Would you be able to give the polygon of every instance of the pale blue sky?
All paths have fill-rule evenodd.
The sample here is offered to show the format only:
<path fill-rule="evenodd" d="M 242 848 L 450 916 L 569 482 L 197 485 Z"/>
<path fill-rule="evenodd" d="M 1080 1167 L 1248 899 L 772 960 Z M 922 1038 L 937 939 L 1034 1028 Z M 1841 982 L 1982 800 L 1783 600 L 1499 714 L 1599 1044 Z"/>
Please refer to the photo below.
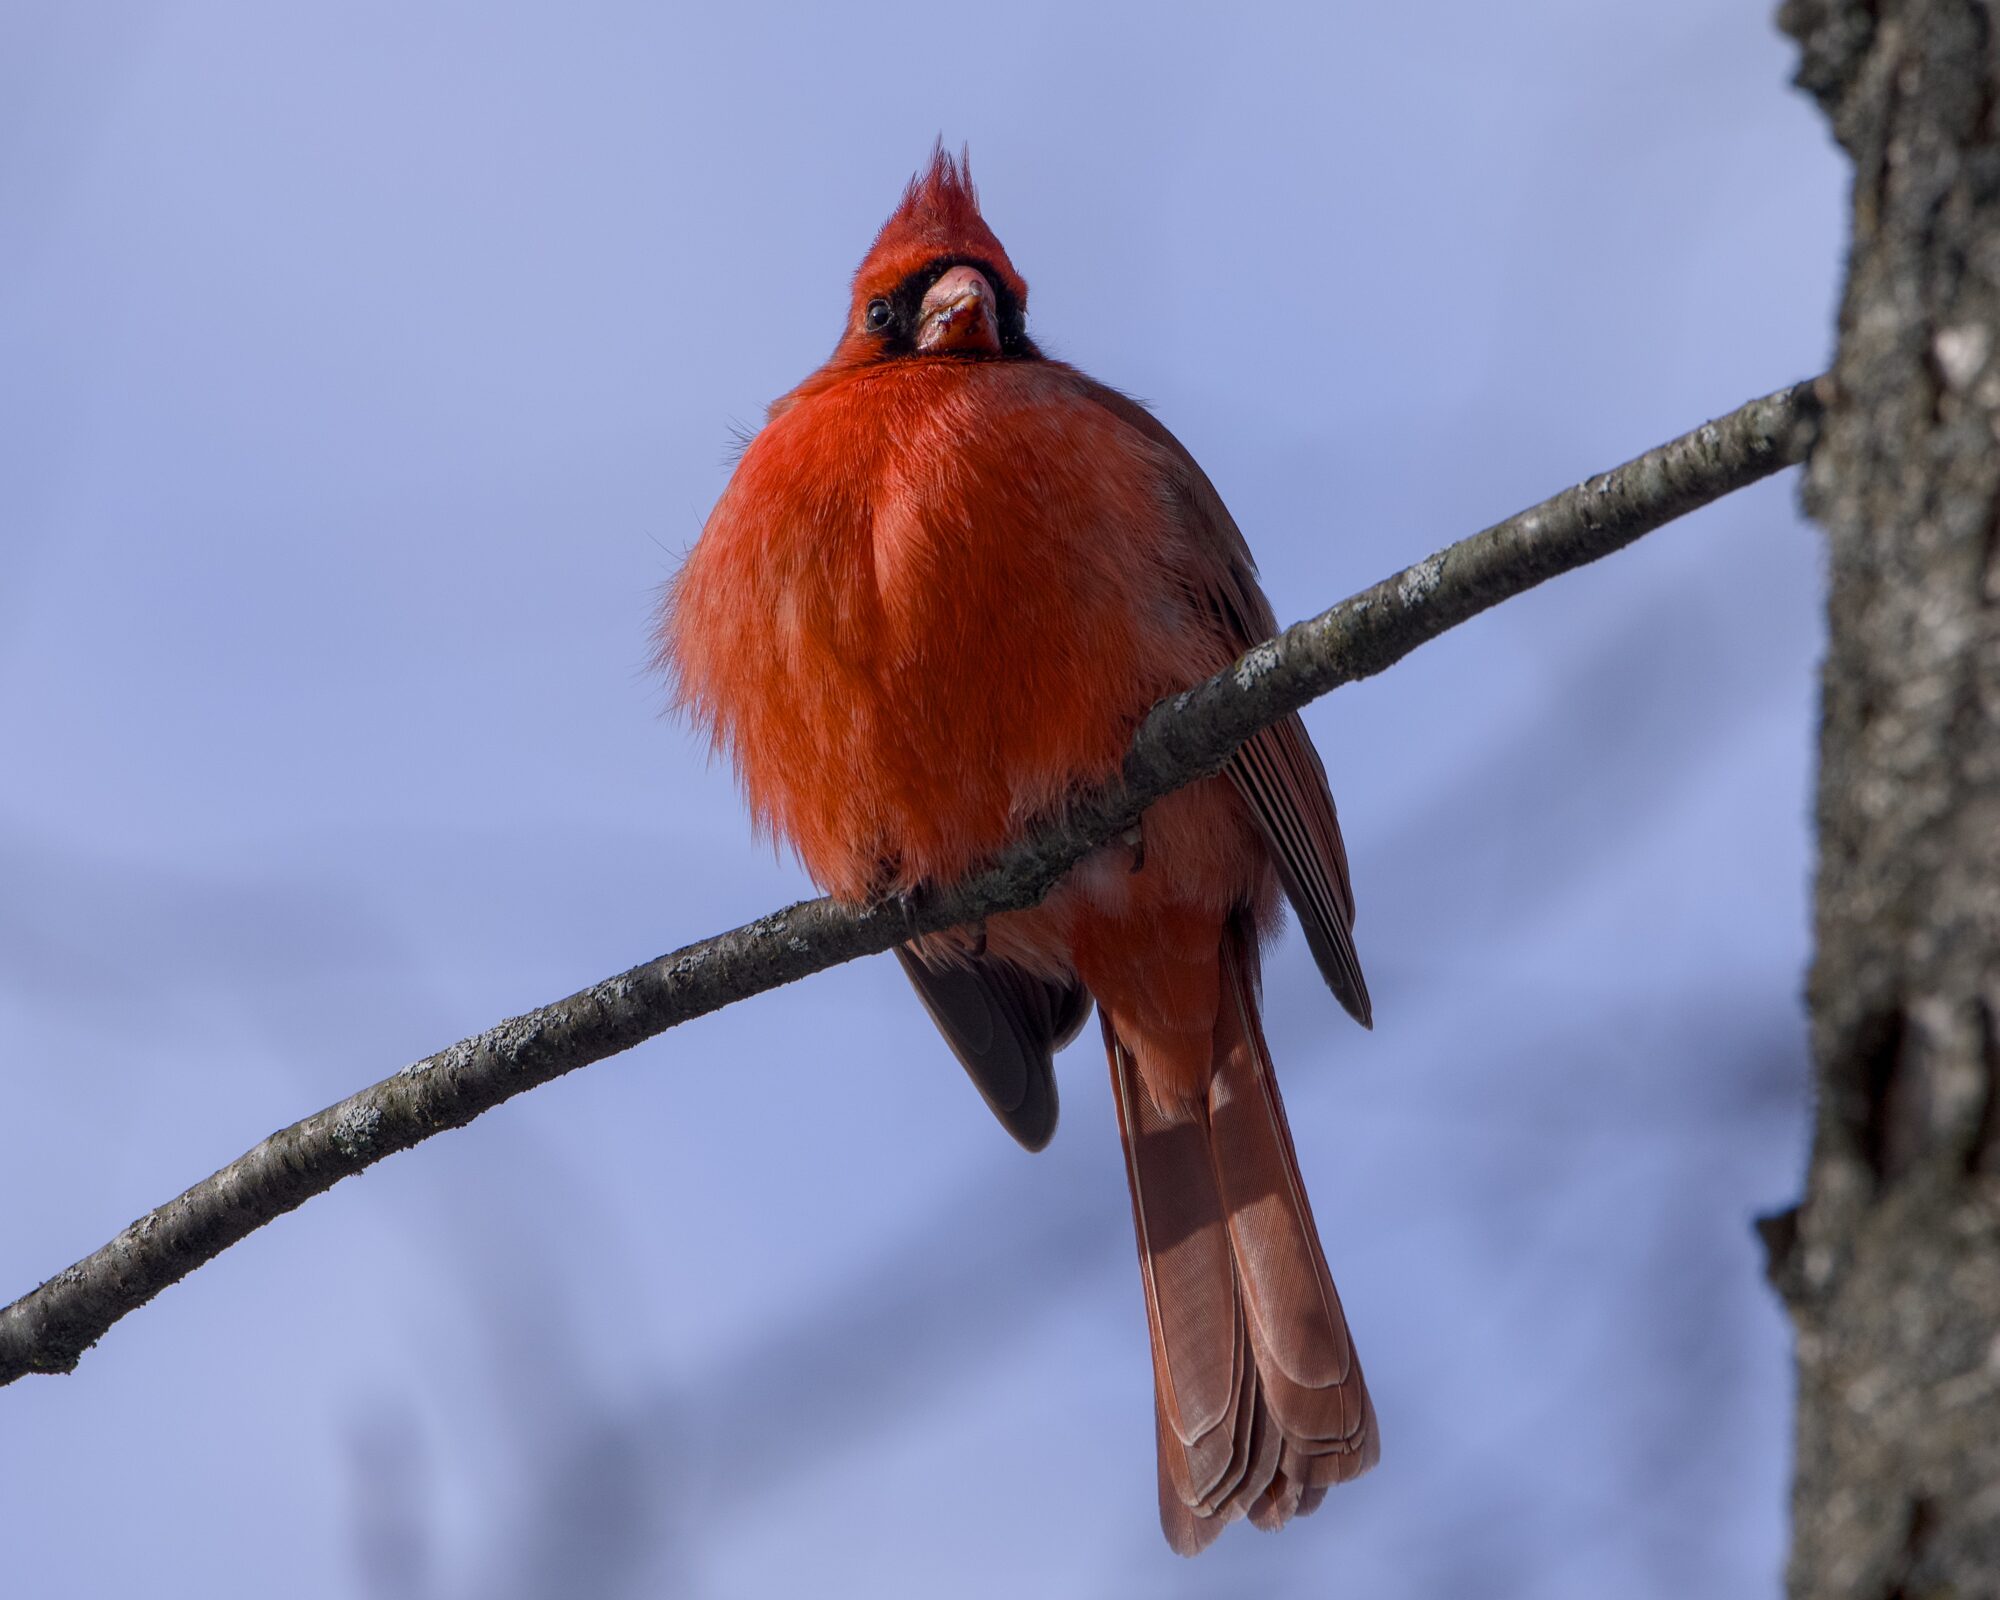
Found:
<path fill-rule="evenodd" d="M 1204 462 L 1250 537 L 1281 618 L 1300 616 L 1580 477 L 1823 365 L 1830 350 L 1845 173 L 1763 7 L 1729 0 L 988 9 L 390 3 L 77 5 L 13 0 L 0 25 L 0 1300 L 26 1289 L 267 1132 L 469 1031 L 805 892 L 795 866 L 752 843 L 729 779 L 670 721 L 646 664 L 652 599 L 726 480 L 731 436 L 832 347 L 852 267 L 935 135 L 968 142 L 989 217 L 1033 287 L 1031 327 L 1046 347 L 1150 401 Z M 1787 479 L 1752 490 L 1478 622 L 1309 712 L 1348 827 L 1378 1029 L 1347 1024 L 1292 935 L 1268 962 L 1269 1023 L 1317 1213 L 1378 1401 L 1383 1466 L 1277 1537 L 1238 1528 L 1190 1565 L 1157 1534 L 1146 1336 L 1115 1134 L 1093 1031 L 1061 1061 L 1065 1121 L 1048 1153 L 1025 1157 L 992 1124 L 886 959 L 856 964 L 687 1027 L 391 1161 L 256 1236 L 118 1327 L 73 1376 L 0 1391 L 0 1563 L 21 1595 L 468 1597 L 867 1595 L 1592 1597 L 1777 1592 L 1789 1446 L 1787 1343 L 1749 1229 L 1801 1176 L 1808 1100 L 1801 1019 L 1819 557 Z"/>

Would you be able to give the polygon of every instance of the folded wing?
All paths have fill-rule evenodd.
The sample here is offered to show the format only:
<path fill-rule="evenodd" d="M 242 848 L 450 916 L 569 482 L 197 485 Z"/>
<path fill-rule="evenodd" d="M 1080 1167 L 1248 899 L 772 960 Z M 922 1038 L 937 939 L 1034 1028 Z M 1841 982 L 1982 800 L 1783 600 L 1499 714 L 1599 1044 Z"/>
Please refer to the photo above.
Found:
<path fill-rule="evenodd" d="M 1053 1065 L 1053 1054 L 1074 1037 L 1089 1014 L 1091 1001 L 1080 983 L 1039 978 L 1003 960 L 983 956 L 931 961 L 902 945 L 895 952 L 923 1004 L 971 1080 L 1007 1131 L 1029 1151 L 1042 1150 L 1054 1132 L 1059 1108 Z"/>
<path fill-rule="evenodd" d="M 1262 832 L 1321 973 L 1339 1002 L 1364 1026 L 1372 1026 L 1372 1007 L 1352 937 L 1355 909 L 1345 850 L 1324 768 L 1300 719 L 1295 714 L 1258 734 L 1241 747 L 1225 769 Z M 1213 620 L 1224 655 L 1218 666 L 1278 632 L 1273 612 L 1260 587 L 1246 541 L 1209 479 L 1178 439 L 1136 400 L 1075 373 L 1080 389 L 1162 449 L 1169 458 L 1182 524 L 1194 542 L 1197 567 L 1189 600 Z"/>

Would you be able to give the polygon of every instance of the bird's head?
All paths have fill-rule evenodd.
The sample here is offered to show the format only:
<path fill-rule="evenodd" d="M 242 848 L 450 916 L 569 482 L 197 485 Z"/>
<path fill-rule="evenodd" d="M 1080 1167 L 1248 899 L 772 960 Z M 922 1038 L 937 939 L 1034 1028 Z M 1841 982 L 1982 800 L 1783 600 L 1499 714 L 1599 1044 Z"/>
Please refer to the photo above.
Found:
<path fill-rule="evenodd" d="M 964 154 L 955 159 L 938 146 L 927 170 L 912 178 L 897 209 L 884 225 L 855 275 L 849 315 L 837 359 L 858 363 L 897 358 L 1020 358 L 1038 355 L 1025 330 L 1027 287 L 981 214 Z"/>

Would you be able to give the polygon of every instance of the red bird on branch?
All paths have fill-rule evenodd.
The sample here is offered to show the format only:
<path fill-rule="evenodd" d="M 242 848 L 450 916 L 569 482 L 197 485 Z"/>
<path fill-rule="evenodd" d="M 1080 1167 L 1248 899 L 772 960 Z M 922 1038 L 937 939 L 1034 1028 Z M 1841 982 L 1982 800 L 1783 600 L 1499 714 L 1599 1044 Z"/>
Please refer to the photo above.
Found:
<path fill-rule="evenodd" d="M 1039 351 L 1025 329 L 1027 286 L 981 215 L 966 165 L 939 150 L 887 221 L 855 276 L 845 330 L 829 361 L 771 407 L 668 595 L 660 642 L 681 702 L 735 761 L 757 823 L 788 840 L 825 890 L 855 903 L 962 876 L 1083 788 L 1114 778 L 1135 727 L 1153 703 L 1216 672 L 1277 629 L 1242 536 L 1201 467 L 1147 409 Z M 1335 995 L 1366 1026 L 1371 1009 L 1350 933 L 1354 914 L 1347 862 L 1322 764 L 1295 715 L 1249 741 L 1224 771 L 1154 804 L 1132 834 L 1084 859 L 1040 905 L 897 951 L 926 1008 L 1001 1122 L 1030 1150 L 1047 1143 L 1057 1116 L 1052 1057 L 1098 1005 L 1125 1152 L 1153 1348 L 1162 1525 L 1175 1550 L 1191 1555 L 1240 1515 L 1274 1529 L 1377 1460 L 1376 1420 L 1309 1207 L 1260 1021 L 1259 941 L 1274 931 L 1282 888 Z"/>

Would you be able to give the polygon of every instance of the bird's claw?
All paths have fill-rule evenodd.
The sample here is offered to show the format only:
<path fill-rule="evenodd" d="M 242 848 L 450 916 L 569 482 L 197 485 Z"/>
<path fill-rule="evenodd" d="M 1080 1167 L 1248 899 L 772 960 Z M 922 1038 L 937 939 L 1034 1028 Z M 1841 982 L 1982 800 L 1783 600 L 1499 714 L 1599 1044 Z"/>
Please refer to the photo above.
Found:
<path fill-rule="evenodd" d="M 912 939 L 919 937 L 918 917 L 920 889 L 915 888 L 886 888 L 873 893 L 864 904 L 870 914 L 893 916 L 901 923 L 906 937 Z"/>
<path fill-rule="evenodd" d="M 1131 874 L 1136 875 L 1142 871 L 1145 863 L 1145 840 L 1142 821 L 1125 831 L 1121 840 L 1133 851 L 1129 870 Z"/>

